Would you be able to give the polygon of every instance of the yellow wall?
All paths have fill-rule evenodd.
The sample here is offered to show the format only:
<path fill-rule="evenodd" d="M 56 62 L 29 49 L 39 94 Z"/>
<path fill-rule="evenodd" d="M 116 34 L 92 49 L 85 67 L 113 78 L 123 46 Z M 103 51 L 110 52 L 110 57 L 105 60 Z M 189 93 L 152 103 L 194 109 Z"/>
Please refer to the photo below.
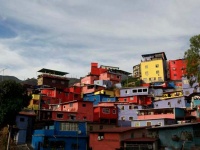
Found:
<path fill-rule="evenodd" d="M 164 73 L 163 64 L 163 60 L 159 59 L 161 60 L 155 60 L 143 62 L 141 62 L 141 78 L 145 84 L 146 83 L 157 82 L 159 81 L 160 82 L 164 81 Z M 158 65 L 158 67 L 155 66 Z M 151 77 L 151 81 L 150 79 Z"/>
<path fill-rule="evenodd" d="M 32 94 L 32 98 L 29 104 L 28 108 L 34 110 L 38 110 L 39 108 L 38 104 L 33 104 L 33 101 L 38 100 L 40 99 L 40 95 L 38 94 Z"/>
<path fill-rule="evenodd" d="M 106 93 L 104 94 L 111 96 L 109 97 L 114 97 L 114 91 L 104 90 L 100 90 L 102 91 L 95 92 L 94 95 L 102 94 Z"/>

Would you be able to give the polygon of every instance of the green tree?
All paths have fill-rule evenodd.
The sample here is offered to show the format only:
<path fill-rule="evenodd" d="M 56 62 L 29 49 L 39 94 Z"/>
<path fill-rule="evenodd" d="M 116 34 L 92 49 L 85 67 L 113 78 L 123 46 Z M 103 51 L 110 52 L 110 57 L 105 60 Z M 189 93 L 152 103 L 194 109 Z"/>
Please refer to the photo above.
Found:
<path fill-rule="evenodd" d="M 7 124 L 14 124 L 16 115 L 20 111 L 29 104 L 30 99 L 31 101 L 31 96 L 28 95 L 25 87 L 19 83 L 14 82 L 16 81 L 9 80 L 5 80 L 0 83 L 0 126 Z"/>
<path fill-rule="evenodd" d="M 199 61 L 200 57 L 200 35 L 196 35 L 190 38 L 190 48 L 185 52 L 184 57 L 186 59 L 187 63 L 187 73 L 188 77 L 191 76 L 198 76 L 198 82 L 200 78 L 199 73 L 200 59 Z"/>
<path fill-rule="evenodd" d="M 135 78 L 131 76 L 128 76 L 127 79 L 123 80 L 121 83 L 123 87 L 134 87 L 141 86 L 141 82 L 139 78 Z"/>

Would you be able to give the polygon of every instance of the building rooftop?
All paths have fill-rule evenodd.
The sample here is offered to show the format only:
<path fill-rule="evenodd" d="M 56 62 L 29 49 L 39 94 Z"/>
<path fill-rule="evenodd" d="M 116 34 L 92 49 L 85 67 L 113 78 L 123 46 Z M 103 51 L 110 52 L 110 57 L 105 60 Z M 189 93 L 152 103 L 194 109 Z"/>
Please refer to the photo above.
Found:
<path fill-rule="evenodd" d="M 121 127 L 109 128 L 95 131 L 91 131 L 91 133 L 100 133 L 98 132 L 105 133 L 121 133 L 132 130 L 143 129 L 148 128 L 146 126 L 144 127 Z"/>
<path fill-rule="evenodd" d="M 157 126 L 153 127 L 153 126 L 150 128 L 147 129 L 157 129 L 170 128 L 175 128 L 185 126 L 189 126 L 196 125 L 200 124 L 200 122 L 196 122 L 198 123 L 190 123 L 176 124 L 169 125 L 161 126 Z"/>
<path fill-rule="evenodd" d="M 143 138 L 134 138 L 123 140 L 125 142 L 130 142 L 128 141 L 135 142 L 154 142 L 158 140 L 157 138 L 153 138 L 145 137 Z"/>
<path fill-rule="evenodd" d="M 69 73 L 65 72 L 59 71 L 43 68 L 42 68 L 42 69 L 37 72 L 52 74 L 55 75 L 57 75 L 63 76 Z"/>

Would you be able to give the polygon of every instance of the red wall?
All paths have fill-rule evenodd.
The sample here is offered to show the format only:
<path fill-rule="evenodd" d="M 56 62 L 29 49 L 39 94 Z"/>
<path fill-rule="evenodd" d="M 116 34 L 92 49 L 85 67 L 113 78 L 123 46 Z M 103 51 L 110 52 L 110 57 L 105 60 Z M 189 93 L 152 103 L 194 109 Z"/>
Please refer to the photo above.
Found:
<path fill-rule="evenodd" d="M 92 150 L 114 150 L 118 148 L 120 148 L 120 138 L 118 133 L 108 133 L 104 134 L 104 139 L 100 141 L 98 139 L 98 133 L 90 133 L 90 136 L 89 140 L 90 138 L 89 144 L 91 148 L 92 146 Z"/>
<path fill-rule="evenodd" d="M 182 59 L 177 59 L 179 60 L 170 60 L 168 61 L 169 75 L 170 80 L 181 80 L 182 76 L 186 74 L 186 61 Z"/>
<path fill-rule="evenodd" d="M 117 99 L 121 102 L 126 102 L 137 104 L 144 105 L 150 105 L 152 102 L 152 98 L 151 97 L 147 97 L 147 95 L 142 96 L 144 95 L 138 95 L 136 96 L 124 97 L 120 97 Z M 126 101 L 125 100 L 126 98 Z"/>

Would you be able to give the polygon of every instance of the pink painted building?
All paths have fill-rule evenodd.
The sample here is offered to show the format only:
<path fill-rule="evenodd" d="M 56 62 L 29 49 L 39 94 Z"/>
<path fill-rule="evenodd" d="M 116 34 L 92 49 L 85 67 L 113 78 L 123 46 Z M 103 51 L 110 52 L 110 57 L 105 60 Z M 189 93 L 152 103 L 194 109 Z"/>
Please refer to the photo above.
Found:
<path fill-rule="evenodd" d="M 86 85 L 82 87 L 82 92 L 83 94 L 92 93 L 98 91 L 103 90 L 106 88 L 103 86 L 95 85 L 91 84 L 93 85 Z"/>
<path fill-rule="evenodd" d="M 106 73 L 101 73 L 99 77 L 99 80 L 108 80 L 112 81 L 113 84 L 120 83 L 121 81 L 121 75 L 115 73 L 109 72 L 104 72 Z"/>

